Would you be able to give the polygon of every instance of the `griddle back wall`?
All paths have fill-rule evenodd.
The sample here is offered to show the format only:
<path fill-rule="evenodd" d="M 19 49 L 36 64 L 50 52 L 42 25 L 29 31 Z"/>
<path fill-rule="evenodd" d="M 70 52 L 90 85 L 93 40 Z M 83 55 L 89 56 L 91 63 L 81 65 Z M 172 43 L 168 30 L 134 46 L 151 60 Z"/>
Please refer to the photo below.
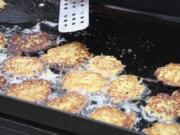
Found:
<path fill-rule="evenodd" d="M 152 13 L 161 14 L 167 15 L 180 17 L 180 1 L 178 0 L 174 0 L 170 2 L 169 0 L 150 0 L 146 1 L 142 0 L 135 1 L 129 0 L 91 0 L 91 2 L 110 5 L 117 6 L 129 9 L 136 10 L 144 12 Z"/>
<path fill-rule="evenodd" d="M 96 54 L 114 55 L 119 59 L 125 64 L 127 65 L 126 72 L 144 77 L 153 78 L 153 74 L 156 68 L 170 62 L 180 62 L 180 40 L 179 36 L 180 34 L 179 27 L 168 25 L 146 23 L 126 18 L 119 16 L 114 16 L 110 14 L 106 14 L 98 12 L 92 12 L 90 15 L 90 27 L 83 31 L 62 35 L 64 37 L 69 41 L 77 40 L 86 43 L 90 50 L 92 52 Z M 102 134 L 107 135 L 111 134 L 115 135 L 124 134 L 128 135 L 132 135 L 137 134 L 125 129 L 110 126 L 103 124 L 97 123 L 71 115 L 62 113 L 52 110 L 30 104 L 25 103 L 21 101 L 15 100 L 2 96 L 0 96 L 0 112 L 6 114 L 14 116 L 30 121 L 52 127 L 57 129 L 61 129 L 79 134 L 96 135 Z M 57 30 L 55 29 L 45 27 L 41 30 L 51 33 L 58 34 Z M 28 25 L 22 25 L 22 27 L 26 27 Z M 132 50 L 129 52 L 128 50 Z"/>

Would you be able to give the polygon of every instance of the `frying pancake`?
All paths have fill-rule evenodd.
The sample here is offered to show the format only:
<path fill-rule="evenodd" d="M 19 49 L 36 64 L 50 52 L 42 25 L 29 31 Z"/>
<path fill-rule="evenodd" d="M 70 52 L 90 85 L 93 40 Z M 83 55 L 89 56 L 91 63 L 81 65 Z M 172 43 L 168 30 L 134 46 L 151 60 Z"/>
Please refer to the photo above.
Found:
<path fill-rule="evenodd" d="M 148 135 L 180 135 L 180 125 L 178 124 L 172 124 L 160 123 L 157 123 L 153 124 L 153 126 L 149 128 L 147 128 L 143 131 Z"/>
<path fill-rule="evenodd" d="M 5 8 L 5 7 L 7 4 L 4 0 L 0 0 L 0 11 Z"/>
<path fill-rule="evenodd" d="M 89 62 L 88 70 L 99 73 L 103 76 L 106 77 L 110 77 L 116 75 L 121 72 L 123 71 L 125 66 L 121 63 L 122 62 L 118 60 L 113 56 L 96 56 L 92 58 L 91 58 Z"/>
<path fill-rule="evenodd" d="M 23 83 L 15 84 L 11 84 L 8 88 L 7 92 L 7 96 L 9 96 L 16 97 L 16 98 L 28 101 L 34 102 L 38 102 L 41 101 L 39 102 L 46 100 L 48 95 L 51 91 L 51 89 L 52 87 L 50 82 L 46 80 L 28 80 L 26 81 L 21 82 Z"/>
<path fill-rule="evenodd" d="M 118 126 L 122 126 L 127 128 L 131 128 L 132 127 L 135 120 L 136 115 L 134 114 L 136 113 L 131 112 L 129 115 L 116 109 L 117 108 L 109 107 L 103 107 L 99 108 L 90 114 L 89 117 L 96 120 L 104 122 Z"/>
<path fill-rule="evenodd" d="M 0 92 L 2 90 L 4 86 L 7 82 L 5 78 L 2 76 L 0 76 Z"/>
<path fill-rule="evenodd" d="M 84 62 L 91 57 L 91 54 L 86 47 L 86 46 L 79 42 L 73 42 L 71 43 L 70 43 L 48 50 L 47 54 L 45 54 L 42 56 L 42 60 L 45 62 L 46 62 L 52 66 L 54 66 L 58 68 L 69 67 L 74 67 L 79 65 Z"/>
<path fill-rule="evenodd" d="M 5 39 L 3 33 L 0 33 L 0 49 L 4 47 L 5 45 Z"/>
<path fill-rule="evenodd" d="M 7 47 L 8 51 L 9 54 L 16 55 L 29 54 L 36 53 L 36 52 L 50 48 L 50 47 L 55 45 L 54 40 L 53 42 L 53 37 L 50 35 L 44 32 L 37 32 L 39 33 L 35 33 L 26 35 L 15 34 L 17 35 L 13 36 L 9 42 Z"/>
<path fill-rule="evenodd" d="M 82 95 L 75 92 L 71 92 L 69 93 L 68 93 L 63 96 L 50 101 L 48 101 L 47 106 L 57 109 L 67 112 L 73 113 L 77 113 L 81 111 L 86 104 L 87 100 L 86 102 L 86 97 Z"/>
<path fill-rule="evenodd" d="M 180 90 L 177 90 L 173 92 L 172 97 L 176 102 L 180 103 L 180 97 L 179 99 L 180 95 Z"/>
<path fill-rule="evenodd" d="M 140 95 L 144 92 L 145 88 L 146 87 L 141 84 L 140 83 L 137 76 L 131 75 L 122 75 L 120 76 L 116 79 L 117 80 L 112 81 L 108 87 L 108 89 L 107 93 L 111 98 L 112 102 L 115 103 L 121 102 L 127 100 L 129 100 L 138 99 Z"/>
<path fill-rule="evenodd" d="M 159 67 L 155 72 L 155 76 L 156 76 L 158 80 L 162 81 L 164 84 L 169 85 L 176 87 L 180 87 L 180 64 L 175 63 L 171 63 L 169 64 L 168 64 L 163 67 Z"/>
<path fill-rule="evenodd" d="M 78 91 L 83 90 L 85 91 L 94 93 L 99 91 L 103 89 L 105 85 L 106 81 L 105 78 L 102 77 L 101 74 L 96 73 L 88 71 L 72 71 L 68 73 L 67 72 L 63 80 L 62 84 L 63 88 L 69 91 Z"/>
<path fill-rule="evenodd" d="M 18 56 L 16 56 L 11 58 L 7 60 L 6 60 L 3 66 L 3 69 L 5 72 L 6 73 L 14 75 L 18 77 L 34 77 L 40 74 L 44 69 L 44 65 L 38 58 L 28 57 Z"/>
<path fill-rule="evenodd" d="M 180 93 L 179 91 L 175 91 L 171 96 L 165 93 L 159 93 L 158 95 L 150 97 L 148 101 L 147 100 L 147 105 L 145 107 L 145 112 L 150 115 L 156 116 L 156 117 L 166 121 L 172 120 L 174 118 L 180 116 Z"/>

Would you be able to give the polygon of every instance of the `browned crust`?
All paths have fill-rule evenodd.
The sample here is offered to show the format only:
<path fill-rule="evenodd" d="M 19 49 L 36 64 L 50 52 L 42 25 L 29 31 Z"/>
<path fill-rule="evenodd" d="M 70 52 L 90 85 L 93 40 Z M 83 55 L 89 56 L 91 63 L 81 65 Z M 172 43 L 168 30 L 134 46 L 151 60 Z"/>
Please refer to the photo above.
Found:
<path fill-rule="evenodd" d="M 128 100 L 133 100 L 139 98 L 140 94 L 141 96 L 145 89 L 145 86 L 141 84 L 140 83 L 137 76 L 133 75 L 122 75 L 120 76 L 109 84 L 108 88 L 107 95 L 110 96 L 111 99 L 113 103 L 117 103 L 122 102 Z"/>
<path fill-rule="evenodd" d="M 144 128 L 144 132 L 148 135 L 180 135 L 180 125 L 178 124 L 172 124 L 160 123 L 156 123 L 152 125 L 153 126 L 145 129 Z"/>
<path fill-rule="evenodd" d="M 145 112 L 149 114 L 150 115 L 154 114 L 157 117 L 166 121 L 172 120 L 174 118 L 180 116 L 180 93 L 178 90 L 174 92 L 173 93 L 171 96 L 165 93 L 159 93 L 158 95 L 150 97 L 146 106 L 145 107 Z"/>
<path fill-rule="evenodd" d="M 175 91 L 174 91 L 171 96 L 173 100 L 174 99 L 176 102 L 180 103 L 180 89 Z"/>
<path fill-rule="evenodd" d="M 5 78 L 2 76 L 0 76 L 0 92 L 2 90 L 4 86 L 7 82 Z"/>
<path fill-rule="evenodd" d="M 9 96 L 15 97 L 23 100 L 34 102 L 42 102 L 46 100 L 48 96 L 51 91 L 52 87 L 52 85 L 49 81 L 40 79 L 41 80 L 30 80 L 24 81 L 21 83 L 17 84 L 13 84 L 9 85 L 6 95 Z"/>
<path fill-rule="evenodd" d="M 161 67 L 157 68 L 157 69 L 154 74 L 158 80 L 163 82 L 166 85 L 168 85 L 176 87 L 180 87 L 180 64 L 174 63 L 170 63 L 168 64 L 163 67 Z"/>
<path fill-rule="evenodd" d="M 53 46 L 55 46 L 55 42 L 53 41 L 53 37 L 50 35 L 44 32 L 37 32 L 39 33 L 34 33 L 26 35 L 24 35 L 16 34 L 16 35 L 12 37 L 7 46 L 8 52 L 9 54 L 16 55 L 28 54 L 35 53 L 42 50 L 45 50 Z"/>
<path fill-rule="evenodd" d="M 48 63 L 51 67 L 56 67 L 57 69 L 70 68 L 76 67 L 87 60 L 92 57 L 92 54 L 87 50 L 89 50 L 84 44 L 75 41 L 75 42 L 68 43 L 58 47 L 54 48 L 48 50 L 47 54 L 43 55 L 41 58 L 44 62 Z"/>
<path fill-rule="evenodd" d="M 131 128 L 132 127 L 136 117 L 136 114 L 133 112 L 132 111 L 129 115 L 116 109 L 117 108 L 106 106 L 108 107 L 103 107 L 99 108 L 90 114 L 89 117 L 93 119 L 105 122 L 111 124 L 118 126 L 122 126 L 127 128 Z"/>
<path fill-rule="evenodd" d="M 116 75 L 124 70 L 125 65 L 122 64 L 121 61 L 117 60 L 114 56 L 106 55 L 102 56 L 104 55 L 99 55 L 101 56 L 96 56 L 90 59 L 89 61 L 88 70 L 99 73 L 105 77 L 110 77 Z"/>
<path fill-rule="evenodd" d="M 63 96 L 47 102 L 47 106 L 57 109 L 67 112 L 73 113 L 77 113 L 81 111 L 85 106 L 87 102 L 87 101 L 86 97 L 78 93 L 74 92 L 69 92 L 71 93 L 68 93 Z"/>
<path fill-rule="evenodd" d="M 3 33 L 0 33 L 0 48 L 3 48 L 5 45 L 5 39 Z"/>
<path fill-rule="evenodd" d="M 14 56 L 16 57 L 12 57 L 6 60 L 3 65 L 3 71 L 8 74 L 11 74 L 18 77 L 35 77 L 39 75 L 44 69 L 44 63 L 41 62 L 38 58 L 32 57 Z"/>
<path fill-rule="evenodd" d="M 66 73 L 62 82 L 62 84 L 63 88 L 67 90 L 68 91 L 78 91 L 82 90 L 93 93 L 100 91 L 104 88 L 106 83 L 106 79 L 101 76 L 100 74 L 88 71 L 72 71 L 67 73 Z"/>

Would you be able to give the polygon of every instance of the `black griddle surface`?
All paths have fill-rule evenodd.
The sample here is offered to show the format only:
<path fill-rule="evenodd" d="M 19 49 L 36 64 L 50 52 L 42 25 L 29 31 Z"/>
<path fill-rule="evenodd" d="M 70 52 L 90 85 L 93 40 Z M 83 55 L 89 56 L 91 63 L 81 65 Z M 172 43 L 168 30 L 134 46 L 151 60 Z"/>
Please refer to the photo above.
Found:
<path fill-rule="evenodd" d="M 105 13 L 100 11 L 92 10 L 90 14 L 90 26 L 85 30 L 73 33 L 62 34 L 57 31 L 57 27 L 53 28 L 46 25 L 41 25 L 42 30 L 52 34 L 59 35 L 67 40 L 67 42 L 75 41 L 79 41 L 85 43 L 90 50 L 92 52 L 96 55 L 104 54 L 105 55 L 113 55 L 123 62 L 122 63 L 126 65 L 125 73 L 137 75 L 141 77 L 151 79 L 155 81 L 154 72 L 158 67 L 163 66 L 171 62 L 180 63 L 180 37 L 179 39 L 180 31 L 180 26 L 169 25 L 161 23 L 150 23 L 136 20 L 119 15 L 113 15 L 110 11 Z M 144 81 L 152 91 L 151 95 L 155 95 L 158 93 L 163 92 L 171 94 L 174 90 L 179 89 L 168 86 L 166 86 L 159 82 L 149 81 Z M 33 26 L 37 23 L 37 19 L 34 22 L 30 21 L 25 23 L 17 24 L 23 28 L 28 28 Z M 3 31 L 5 30 L 5 26 L 11 27 L 15 24 L 5 24 L 0 26 L 0 30 Z M 139 127 L 146 127 L 150 125 L 146 121 L 142 121 L 142 123 L 139 123 Z M 46 14 L 48 19 L 49 17 L 51 21 L 57 22 L 56 14 L 54 17 Z M 45 16 L 42 11 L 40 16 Z M 44 18 L 39 19 L 43 20 Z"/>
<path fill-rule="evenodd" d="M 112 55 L 116 57 L 123 62 L 126 66 L 126 74 L 134 74 L 139 76 L 145 78 L 155 79 L 154 74 L 155 70 L 159 67 L 163 66 L 172 62 L 176 63 L 180 63 L 180 37 L 179 39 L 180 32 L 180 28 L 176 26 L 167 25 L 163 24 L 150 23 L 133 20 L 129 18 L 118 16 L 109 15 L 98 12 L 92 12 L 90 20 L 91 20 L 89 28 L 83 31 L 75 33 L 67 34 L 64 35 L 67 40 L 71 41 L 75 40 L 83 42 L 88 45 L 91 51 L 97 55 L 100 54 L 108 55 Z M 151 82 L 146 81 L 152 90 L 152 94 L 154 95 L 160 92 L 165 92 L 172 93 L 173 90 L 179 88 L 174 88 L 169 86 L 165 86 L 161 83 L 157 83 Z"/>
<path fill-rule="evenodd" d="M 122 61 L 127 66 L 126 71 L 128 73 L 137 75 L 143 77 L 150 78 L 154 79 L 153 73 L 158 67 L 163 66 L 171 62 L 175 62 L 180 63 L 180 40 L 179 36 L 180 32 L 180 28 L 167 25 L 141 22 L 133 20 L 120 16 L 114 16 L 100 13 L 92 12 L 90 20 L 91 20 L 89 28 L 83 31 L 69 34 L 65 34 L 64 37 L 69 41 L 73 41 L 75 40 L 83 42 L 88 45 L 91 51 L 97 55 L 98 54 L 113 55 Z"/>
<path fill-rule="evenodd" d="M 58 19 L 59 10 L 58 6 L 59 2 L 58 0 L 6 0 L 7 5 L 4 10 L 0 11 L 0 23 L 8 24 L 6 23 L 14 24 L 31 23 L 35 22 L 39 20 L 53 20 L 55 17 L 57 21 Z M 40 7 L 39 4 L 41 3 L 45 3 L 45 5 L 44 7 Z"/>

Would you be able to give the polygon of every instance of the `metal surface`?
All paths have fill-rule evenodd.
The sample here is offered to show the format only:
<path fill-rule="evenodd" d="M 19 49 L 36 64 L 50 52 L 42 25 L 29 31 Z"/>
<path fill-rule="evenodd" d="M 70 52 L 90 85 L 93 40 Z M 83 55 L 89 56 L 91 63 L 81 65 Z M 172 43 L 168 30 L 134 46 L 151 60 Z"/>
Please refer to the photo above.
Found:
<path fill-rule="evenodd" d="M 31 134 L 36 135 L 75 135 L 73 134 L 68 132 L 60 131 L 48 127 L 43 125 L 43 126 L 39 124 L 34 123 L 21 119 L 20 119 L 16 117 L 8 116 L 10 115 L 0 113 L 0 134 L 3 135 L 8 135 L 12 133 L 12 135 L 27 135 Z"/>
<path fill-rule="evenodd" d="M 159 21 L 164 21 L 172 23 L 180 23 L 180 11 L 179 9 L 180 3 L 178 0 L 174 0 L 170 4 L 169 1 L 159 0 L 144 1 L 144 0 L 135 1 L 129 0 L 125 0 L 121 1 L 117 0 L 91 0 L 90 2 L 90 6 L 95 5 L 102 6 L 106 6 L 106 8 L 108 8 L 112 9 L 116 8 L 116 12 L 118 10 L 119 13 L 129 15 L 132 17 L 135 17 L 141 20 L 142 19 L 151 20 L 156 22 Z M 9 4 L 8 5 L 4 10 L 0 12 L 0 22 L 3 23 L 14 23 L 12 24 L 23 23 L 35 22 L 38 20 L 45 20 L 43 19 L 53 20 L 55 17 L 57 22 L 58 21 L 59 7 L 59 0 L 33 0 L 29 1 L 25 0 L 7 0 L 5 1 Z M 39 5 L 42 5 L 42 3 L 46 4 L 42 6 Z"/>
<path fill-rule="evenodd" d="M 153 74 L 157 67 L 162 66 L 171 62 L 175 62 L 180 63 L 180 41 L 179 37 L 180 33 L 180 28 L 176 26 L 139 21 L 129 18 L 121 16 L 121 14 L 115 14 L 108 8 L 100 9 L 100 11 L 95 10 L 90 12 L 90 26 L 85 30 L 78 32 L 66 34 L 61 34 L 61 37 L 63 37 L 68 41 L 77 41 L 84 42 L 90 50 L 92 53 L 98 54 L 113 55 L 119 59 L 127 66 L 126 73 L 134 74 L 140 76 L 144 78 L 149 78 L 154 79 Z M 58 130 L 63 130 L 72 132 L 77 134 L 98 135 L 100 134 L 107 135 L 111 134 L 116 135 L 133 135 L 138 134 L 128 130 L 99 122 L 95 122 L 91 120 L 70 114 L 68 114 L 50 109 L 40 106 L 23 102 L 19 100 L 15 100 L 4 96 L 0 96 L 0 112 L 6 114 L 29 121 L 39 124 L 54 128 Z M 151 95 L 155 95 L 160 92 L 171 93 L 177 88 L 168 87 L 158 83 L 148 81 L 144 81 L 152 91 Z M 50 27 L 46 26 L 42 26 L 42 30 L 51 33 L 59 35 L 57 27 Z M 150 123 L 144 120 L 143 120 L 136 124 L 141 128 L 148 127 Z M 27 28 L 36 25 L 32 22 L 19 25 L 23 28 Z M 57 21 L 55 18 L 47 16 L 50 20 Z M 0 25 L 0 30 L 4 32 L 4 27 Z M 5 25 L 12 27 L 11 23 Z M 144 103 L 140 101 L 139 104 L 144 104 Z M 106 10 L 106 12 L 102 12 Z"/>
<path fill-rule="evenodd" d="M 0 12 L 0 23 L 7 23 L 16 24 L 29 23 L 33 23 L 40 20 L 54 20 L 55 17 L 56 19 L 56 21 L 58 21 L 59 7 L 59 0 L 44 0 L 44 2 L 41 0 L 33 0 L 29 1 L 25 0 L 15 0 L 17 1 L 11 0 L 6 0 L 7 4 L 6 8 Z"/>
<path fill-rule="evenodd" d="M 142 12 L 150 13 L 155 14 L 167 15 L 168 16 L 180 17 L 180 8 L 179 10 L 180 5 L 180 1 L 178 0 L 174 0 L 170 2 L 169 0 L 150 0 L 146 1 L 142 0 L 135 1 L 129 0 L 98 0 L 91 0 L 92 2 L 94 1 L 96 3 L 102 3 L 106 5 L 110 5 L 123 8 L 134 10 Z"/>
<path fill-rule="evenodd" d="M 88 27 L 89 23 L 89 0 L 61 0 L 60 3 L 59 21 L 59 26 L 58 28 L 60 32 L 65 32 L 63 33 L 69 32 L 73 32 L 77 31 L 82 30 Z"/>
<path fill-rule="evenodd" d="M 90 135 L 98 135 L 102 134 L 107 135 L 111 134 L 116 135 L 124 134 L 129 135 L 137 135 L 137 133 L 130 131 L 126 129 L 115 127 L 107 124 L 103 124 L 99 122 L 95 122 L 91 120 L 88 120 L 84 118 L 80 118 L 80 117 L 74 115 L 56 111 L 53 109 L 49 109 L 39 106 L 32 104 L 26 103 L 19 100 L 15 100 L 7 97 L 1 96 L 0 97 L 0 105 L 1 109 L 0 112 L 3 113 L 10 115 L 15 116 L 19 118 L 39 124 L 42 124 L 46 126 L 52 127 L 60 131 L 61 130 L 72 132 L 76 134 L 85 135 L 83 134 Z"/>

